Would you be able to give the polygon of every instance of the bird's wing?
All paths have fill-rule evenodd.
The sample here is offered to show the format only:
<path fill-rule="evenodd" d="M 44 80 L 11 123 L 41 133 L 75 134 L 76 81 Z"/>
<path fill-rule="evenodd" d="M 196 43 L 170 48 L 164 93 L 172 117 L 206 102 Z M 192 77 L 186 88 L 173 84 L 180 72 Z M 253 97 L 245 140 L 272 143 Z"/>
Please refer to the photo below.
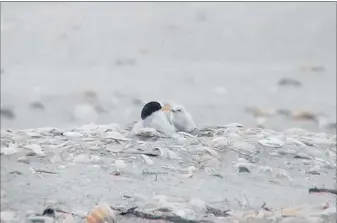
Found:
<path fill-rule="evenodd" d="M 156 112 L 155 112 L 147 119 L 143 121 L 145 121 L 144 124 L 148 127 L 154 128 L 158 131 L 168 135 L 171 135 L 175 133 L 175 129 L 173 125 L 170 123 L 168 118 L 164 112 L 160 111 Z"/>

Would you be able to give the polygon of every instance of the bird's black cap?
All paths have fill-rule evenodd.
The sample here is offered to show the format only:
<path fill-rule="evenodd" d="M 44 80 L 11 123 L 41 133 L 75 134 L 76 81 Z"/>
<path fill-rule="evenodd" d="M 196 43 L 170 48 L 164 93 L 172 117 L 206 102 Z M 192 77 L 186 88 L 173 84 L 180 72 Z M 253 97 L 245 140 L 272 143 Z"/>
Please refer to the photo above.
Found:
<path fill-rule="evenodd" d="M 54 219 L 55 215 L 55 210 L 51 208 L 46 208 L 43 212 L 43 214 L 41 215 L 46 216 L 53 217 Z"/>
<path fill-rule="evenodd" d="M 162 109 L 162 107 L 160 103 L 155 101 L 150 101 L 152 102 L 148 102 L 143 108 L 141 112 L 141 119 L 143 120 L 148 117 L 153 113 Z"/>

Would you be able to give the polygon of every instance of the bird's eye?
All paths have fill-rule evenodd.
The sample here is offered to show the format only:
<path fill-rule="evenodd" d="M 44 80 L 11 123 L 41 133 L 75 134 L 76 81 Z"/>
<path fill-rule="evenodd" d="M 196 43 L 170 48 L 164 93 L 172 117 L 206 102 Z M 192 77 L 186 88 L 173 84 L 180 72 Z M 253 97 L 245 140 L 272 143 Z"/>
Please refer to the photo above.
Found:
<path fill-rule="evenodd" d="M 174 110 L 177 112 L 181 112 L 183 110 L 179 109 Z"/>

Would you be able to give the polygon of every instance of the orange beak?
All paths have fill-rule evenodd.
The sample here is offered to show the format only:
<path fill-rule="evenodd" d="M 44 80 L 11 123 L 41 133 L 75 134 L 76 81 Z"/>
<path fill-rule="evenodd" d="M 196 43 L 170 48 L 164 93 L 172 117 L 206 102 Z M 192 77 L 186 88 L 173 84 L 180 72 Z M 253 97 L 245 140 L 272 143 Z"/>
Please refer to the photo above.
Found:
<path fill-rule="evenodd" d="M 165 103 L 161 110 L 165 112 L 167 112 L 171 111 L 172 107 L 170 106 L 172 105 L 166 104 Z"/>

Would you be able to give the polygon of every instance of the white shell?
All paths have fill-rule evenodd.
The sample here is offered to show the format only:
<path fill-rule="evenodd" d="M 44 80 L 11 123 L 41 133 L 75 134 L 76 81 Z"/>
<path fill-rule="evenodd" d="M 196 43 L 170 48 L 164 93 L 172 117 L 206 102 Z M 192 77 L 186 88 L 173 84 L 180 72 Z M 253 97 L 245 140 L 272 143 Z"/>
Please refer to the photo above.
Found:
<path fill-rule="evenodd" d="M 286 144 L 283 141 L 275 137 L 270 137 L 270 138 L 259 140 L 257 141 L 262 145 L 268 147 L 279 148 L 284 146 Z"/>
<path fill-rule="evenodd" d="M 125 136 L 120 133 L 116 131 L 109 131 L 111 132 L 107 132 L 104 136 L 104 138 L 115 139 L 115 140 L 128 141 L 129 139 L 125 137 Z"/>
<path fill-rule="evenodd" d="M 78 132 L 64 132 L 63 135 L 69 138 L 79 138 L 83 136 L 84 135 Z"/>
<path fill-rule="evenodd" d="M 229 144 L 229 141 L 224 137 L 216 137 L 218 138 L 214 138 L 211 142 L 211 145 L 216 148 L 222 149 L 226 148 Z"/>
<path fill-rule="evenodd" d="M 140 156 L 144 159 L 145 163 L 149 165 L 154 165 L 155 163 L 151 158 L 145 155 L 141 154 Z"/>
<path fill-rule="evenodd" d="M 11 155 L 16 153 L 19 152 L 19 148 L 15 145 L 17 144 L 9 144 L 9 146 L 7 147 L 2 147 L 1 145 L 1 153 L 5 155 Z"/>
<path fill-rule="evenodd" d="M 24 147 L 31 150 L 38 155 L 43 156 L 45 155 L 41 147 L 39 146 L 41 145 L 35 144 L 31 144 Z"/>

